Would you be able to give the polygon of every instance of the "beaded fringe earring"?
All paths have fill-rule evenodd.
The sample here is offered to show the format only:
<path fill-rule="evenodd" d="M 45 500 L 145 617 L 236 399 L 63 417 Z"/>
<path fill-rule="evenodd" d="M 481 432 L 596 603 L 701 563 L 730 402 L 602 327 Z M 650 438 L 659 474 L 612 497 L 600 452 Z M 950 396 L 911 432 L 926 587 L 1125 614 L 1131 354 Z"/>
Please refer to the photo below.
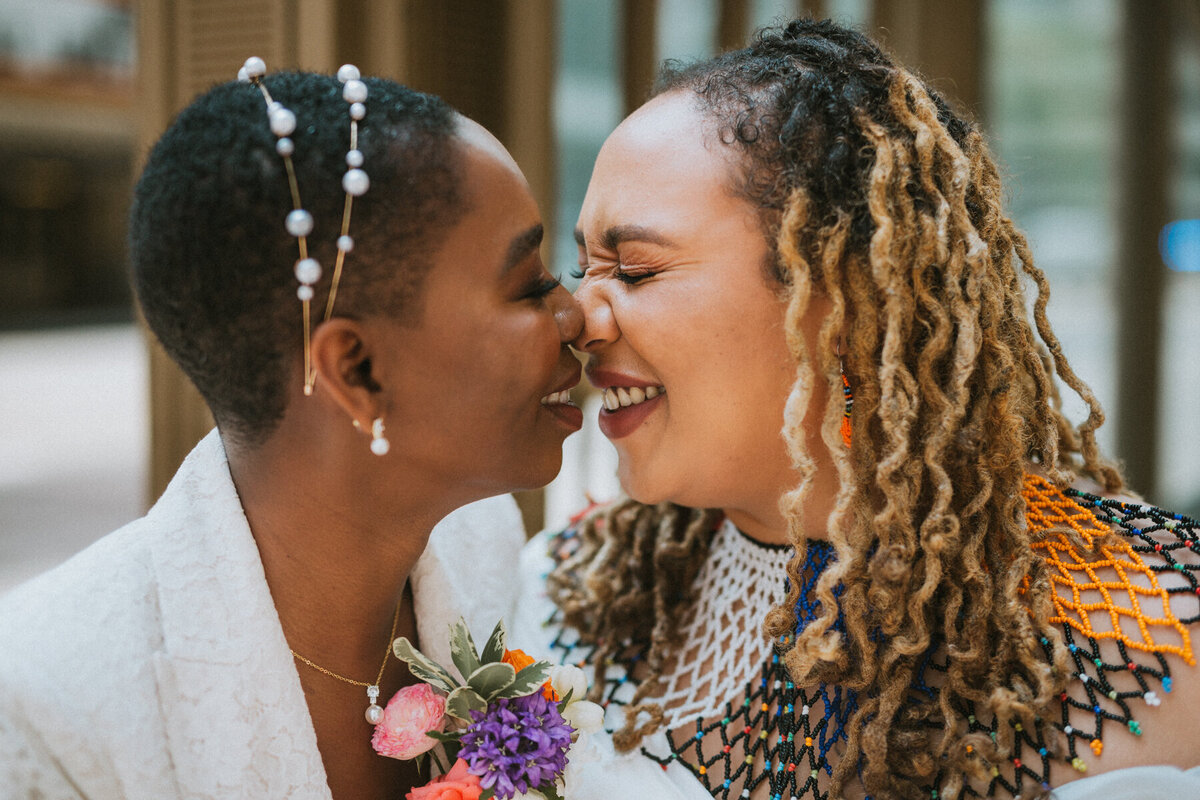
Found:
<path fill-rule="evenodd" d="M 851 412 L 853 405 L 853 396 L 849 382 L 844 370 L 840 356 L 839 357 L 839 368 L 845 405 L 840 430 L 841 436 L 845 447 L 850 449 L 852 442 Z"/>

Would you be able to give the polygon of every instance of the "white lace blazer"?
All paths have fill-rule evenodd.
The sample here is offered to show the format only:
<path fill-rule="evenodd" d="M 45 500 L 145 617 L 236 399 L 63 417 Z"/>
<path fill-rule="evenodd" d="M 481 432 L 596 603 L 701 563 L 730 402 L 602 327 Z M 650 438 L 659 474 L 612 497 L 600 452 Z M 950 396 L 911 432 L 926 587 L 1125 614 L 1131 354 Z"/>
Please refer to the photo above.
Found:
<path fill-rule="evenodd" d="M 92 800 L 241 797 L 328 800 L 330 793 L 298 675 L 269 592 L 259 555 L 233 485 L 220 438 L 214 430 L 191 453 L 158 503 L 146 516 L 109 535 L 64 564 L 0 598 L 0 798 L 88 798 Z M 462 614 L 477 637 L 485 637 L 509 605 L 523 533 L 515 502 L 504 496 L 462 508 L 438 525 L 412 576 L 419 632 L 426 652 L 447 663 L 446 627 Z"/>

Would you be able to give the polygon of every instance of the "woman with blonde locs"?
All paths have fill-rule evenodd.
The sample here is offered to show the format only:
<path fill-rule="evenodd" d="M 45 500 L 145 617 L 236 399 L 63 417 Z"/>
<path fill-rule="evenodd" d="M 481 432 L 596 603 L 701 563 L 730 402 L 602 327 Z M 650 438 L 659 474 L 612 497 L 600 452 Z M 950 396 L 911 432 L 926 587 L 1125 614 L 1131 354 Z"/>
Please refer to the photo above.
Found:
<path fill-rule="evenodd" d="M 750 47 L 689 66 L 668 65 L 651 100 L 614 131 L 599 155 L 578 226 L 584 330 L 574 345 L 588 355 L 587 375 L 606 397 L 600 425 L 617 447 L 625 499 L 590 511 L 566 531 L 536 539 L 526 551 L 524 568 L 547 576 L 542 596 L 526 593 L 516 621 L 550 621 L 547 654 L 594 668 L 593 696 L 606 702 L 615 748 L 594 781 L 657 797 L 1032 797 L 1200 796 L 1200 749 L 1184 731 L 1200 700 L 1187 626 L 1198 619 L 1196 522 L 1124 497 L 1122 476 L 1096 445 L 1102 409 L 1066 360 L 1046 318 L 1048 287 L 1024 238 L 1003 213 L 1001 178 L 978 129 L 868 38 L 828 22 L 801 20 L 760 33 Z M 1089 416 L 1075 428 L 1060 411 L 1056 377 L 1085 401 Z M 1037 291 L 1030 315 L 1024 286 Z"/>

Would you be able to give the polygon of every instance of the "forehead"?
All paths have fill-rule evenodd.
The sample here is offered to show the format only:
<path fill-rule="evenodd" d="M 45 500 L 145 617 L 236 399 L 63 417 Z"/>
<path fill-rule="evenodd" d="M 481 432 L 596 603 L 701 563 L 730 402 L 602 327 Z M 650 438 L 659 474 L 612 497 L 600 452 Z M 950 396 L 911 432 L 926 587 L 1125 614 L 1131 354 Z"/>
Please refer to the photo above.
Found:
<path fill-rule="evenodd" d="M 743 213 L 749 205 L 731 190 L 737 166 L 734 149 L 723 145 L 712 132 L 712 122 L 704 116 L 691 92 L 679 91 L 655 97 L 620 124 L 604 144 L 598 156 L 579 219 L 582 230 L 632 222 L 651 227 L 675 227 L 685 222 L 702 223 L 736 208 Z"/>
<path fill-rule="evenodd" d="M 464 117 L 459 117 L 457 136 L 461 153 L 462 177 L 468 210 L 460 227 L 472 236 L 478 236 L 483 229 L 489 229 L 489 236 L 505 237 L 512 236 L 514 231 L 524 229 L 540 220 L 540 214 L 527 182 L 518 165 L 502 144 L 482 126 Z"/>

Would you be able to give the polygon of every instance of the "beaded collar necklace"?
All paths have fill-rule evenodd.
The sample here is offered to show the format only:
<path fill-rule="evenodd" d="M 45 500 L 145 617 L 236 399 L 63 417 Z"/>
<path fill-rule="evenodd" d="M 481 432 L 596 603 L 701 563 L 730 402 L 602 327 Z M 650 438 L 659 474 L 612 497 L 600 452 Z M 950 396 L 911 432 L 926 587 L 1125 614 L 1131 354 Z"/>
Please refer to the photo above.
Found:
<path fill-rule="evenodd" d="M 1051 764 L 1063 760 L 1080 773 L 1087 771 L 1078 749 L 1084 746 L 1100 757 L 1107 725 L 1140 737 L 1142 728 L 1134 713 L 1139 703 L 1156 707 L 1173 687 L 1168 654 L 1194 665 L 1188 628 L 1200 621 L 1200 522 L 1159 508 L 1103 498 L 1070 489 L 1061 491 L 1039 477 L 1029 476 L 1024 487 L 1028 525 L 1034 532 L 1069 526 L 1090 545 L 1100 533 L 1115 532 L 1114 540 L 1097 547 L 1098 556 L 1084 560 L 1061 534 L 1048 534 L 1034 546 L 1047 561 L 1054 582 L 1081 591 L 1096 588 L 1102 580 L 1110 599 L 1102 611 L 1136 616 L 1141 638 L 1091 628 L 1092 605 L 1065 600 L 1060 592 L 1052 622 L 1060 625 L 1075 668 L 1071 691 L 1063 693 L 1060 720 L 1047 720 L 1030 729 L 1014 724 L 1012 748 L 1003 764 L 984 763 L 987 786 L 964 787 L 966 797 L 1020 796 L 1029 789 L 1049 789 Z M 832 773 L 836 747 L 847 740 L 846 727 L 858 706 L 856 692 L 829 684 L 806 689 L 794 686 L 778 654 L 790 645 L 791 637 L 783 637 L 761 668 L 760 678 L 746 685 L 743 697 L 726 704 L 724 716 L 666 730 L 670 751 L 663 756 L 643 748 L 642 753 L 665 767 L 674 761 L 689 769 L 715 798 L 749 798 L 766 783 L 770 800 L 828 799 L 827 780 Z M 798 632 L 819 615 L 821 606 L 812 596 L 817 580 L 835 557 L 829 543 L 810 541 L 796 613 Z M 603 704 L 627 704 L 649 643 L 633 643 L 606 672 Z M 913 702 L 937 701 L 937 682 L 927 679 L 949 667 L 935 645 L 926 656 L 913 683 Z M 558 633 L 552 645 L 563 663 L 591 662 L 596 648 L 565 632 L 557 614 L 552 621 Z M 961 708 L 970 732 L 998 738 L 997 724 L 971 706 Z M 1064 734 L 1066 753 L 1057 757 L 1048 750 L 1044 725 L 1053 725 Z M 560 558 L 574 549 L 575 531 L 560 533 L 554 548 Z M 1161 601 L 1163 614 L 1153 619 L 1135 610 L 1150 597 Z M 1184 645 L 1157 642 L 1152 631 L 1165 627 L 1175 632 Z M 1097 574 L 1096 569 L 1119 563 L 1122 578 L 1117 584 Z M 839 615 L 834 630 L 844 631 L 844 619 Z M 1175 614 L 1172 601 L 1190 612 Z M 1042 641 L 1049 660 L 1051 643 Z M 1118 602 L 1124 592 L 1132 602 Z M 968 756 L 982 758 L 967 746 Z"/>

